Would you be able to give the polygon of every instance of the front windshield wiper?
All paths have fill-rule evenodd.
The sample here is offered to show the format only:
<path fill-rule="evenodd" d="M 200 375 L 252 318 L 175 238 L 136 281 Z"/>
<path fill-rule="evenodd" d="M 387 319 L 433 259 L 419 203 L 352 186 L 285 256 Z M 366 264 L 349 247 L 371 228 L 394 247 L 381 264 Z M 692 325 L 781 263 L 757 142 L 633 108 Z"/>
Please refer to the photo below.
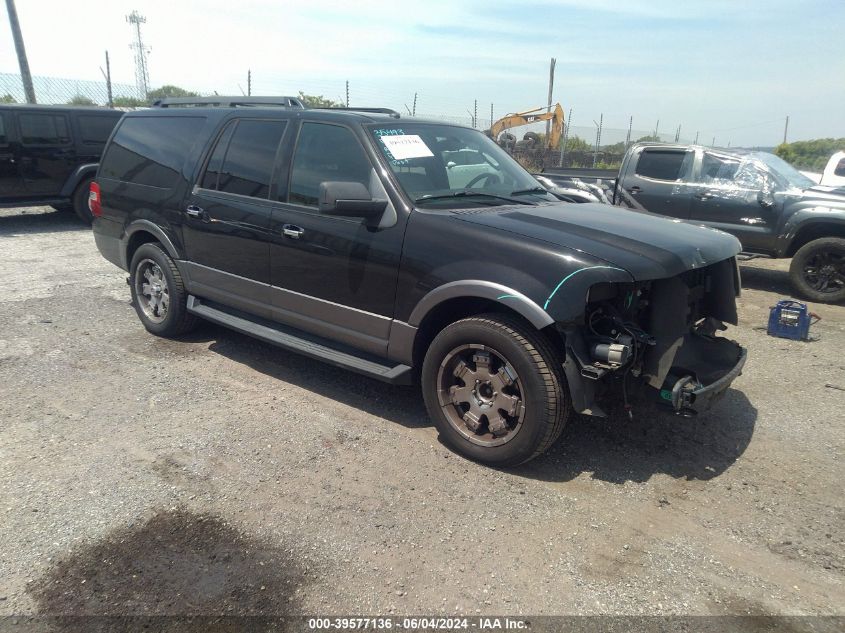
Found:
<path fill-rule="evenodd" d="M 413 201 L 417 204 L 434 200 L 467 197 L 487 197 L 502 200 L 516 204 L 533 205 L 533 203 L 525 200 L 521 200 L 510 197 L 480 191 L 470 190 L 461 190 L 444 194 L 429 194 L 419 197 Z"/>
<path fill-rule="evenodd" d="M 535 187 L 527 188 L 513 191 L 509 194 L 512 196 L 519 195 L 523 195 L 535 193 L 541 193 L 545 194 L 549 193 L 548 190 L 540 186 Z"/>

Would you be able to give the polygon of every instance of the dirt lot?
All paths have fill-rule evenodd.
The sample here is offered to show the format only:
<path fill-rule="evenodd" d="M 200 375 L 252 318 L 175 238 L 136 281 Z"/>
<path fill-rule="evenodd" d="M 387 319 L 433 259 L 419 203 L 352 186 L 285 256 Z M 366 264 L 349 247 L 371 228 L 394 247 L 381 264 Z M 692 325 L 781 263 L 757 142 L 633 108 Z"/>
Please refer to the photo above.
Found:
<path fill-rule="evenodd" d="M 845 520 L 843 431 L 845 427 L 845 306 L 812 306 L 824 319 L 813 329 L 819 340 L 805 344 L 767 337 L 764 328 L 769 306 L 789 294 L 785 262 L 758 262 L 744 266 L 740 324 L 733 336 L 750 350 L 746 370 L 714 411 L 692 420 L 652 415 L 606 421 L 576 417 L 549 454 L 516 471 L 496 471 L 467 462 L 440 445 L 416 389 L 392 387 L 260 344 L 209 324 L 182 342 L 157 339 L 144 332 L 128 300 L 126 275 L 98 256 L 91 234 L 71 217 L 48 209 L 0 210 L 0 386 L 0 614 L 364 613 L 635 614 L 845 614 Z"/>

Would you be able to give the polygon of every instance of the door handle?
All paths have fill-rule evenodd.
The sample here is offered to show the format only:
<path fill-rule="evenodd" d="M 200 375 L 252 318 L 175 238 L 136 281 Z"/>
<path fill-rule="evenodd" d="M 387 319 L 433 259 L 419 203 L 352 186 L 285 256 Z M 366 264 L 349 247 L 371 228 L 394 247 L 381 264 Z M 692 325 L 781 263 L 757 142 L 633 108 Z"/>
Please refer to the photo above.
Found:
<path fill-rule="evenodd" d="M 641 192 L 641 188 L 640 187 L 635 185 L 631 187 L 627 190 L 633 195 L 635 195 Z"/>
<path fill-rule="evenodd" d="M 299 239 L 305 231 L 302 228 L 291 224 L 285 224 L 282 228 L 282 232 L 284 236 L 294 239 Z"/>
<path fill-rule="evenodd" d="M 696 194 L 694 197 L 700 200 L 707 200 L 711 198 L 713 198 L 713 194 L 709 192 L 701 192 L 703 193 Z"/>
<path fill-rule="evenodd" d="M 193 218 L 199 218 L 203 217 L 204 211 L 203 209 L 197 206 L 193 205 L 189 205 L 185 211 L 186 215 Z"/>

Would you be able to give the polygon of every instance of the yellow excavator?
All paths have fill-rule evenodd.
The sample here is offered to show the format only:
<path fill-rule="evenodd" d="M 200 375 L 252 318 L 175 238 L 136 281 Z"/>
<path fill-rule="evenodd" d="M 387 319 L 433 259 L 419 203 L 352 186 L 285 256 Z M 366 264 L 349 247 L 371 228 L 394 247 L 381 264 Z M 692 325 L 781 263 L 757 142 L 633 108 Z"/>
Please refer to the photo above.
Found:
<path fill-rule="evenodd" d="M 490 137 L 498 142 L 500 134 L 506 130 L 517 127 L 544 121 L 551 121 L 550 132 L 546 140 L 546 149 L 558 149 L 564 125 L 564 112 L 561 104 L 557 103 L 552 106 L 551 111 L 546 111 L 547 107 L 541 107 L 526 111 L 509 114 L 493 123 L 489 132 Z M 540 137 L 530 132 L 525 135 L 525 141 L 535 141 Z"/>

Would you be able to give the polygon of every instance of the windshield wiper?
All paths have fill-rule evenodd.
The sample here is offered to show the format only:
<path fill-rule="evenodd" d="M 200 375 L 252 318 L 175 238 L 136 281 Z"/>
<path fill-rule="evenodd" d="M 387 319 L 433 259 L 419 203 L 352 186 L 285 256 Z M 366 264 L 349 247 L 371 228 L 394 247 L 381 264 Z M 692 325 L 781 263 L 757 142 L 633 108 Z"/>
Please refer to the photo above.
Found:
<path fill-rule="evenodd" d="M 513 191 L 509 194 L 512 196 L 519 195 L 524 195 L 534 193 L 541 193 L 545 194 L 549 193 L 548 190 L 540 186 L 535 187 L 527 188 Z"/>
<path fill-rule="evenodd" d="M 506 201 L 511 203 L 533 205 L 533 203 L 523 200 L 516 199 L 511 197 L 488 193 L 486 192 L 470 190 L 462 190 L 444 194 L 436 194 L 438 195 L 429 194 L 419 197 L 413 201 L 417 204 L 434 200 L 467 197 L 487 197 Z"/>

